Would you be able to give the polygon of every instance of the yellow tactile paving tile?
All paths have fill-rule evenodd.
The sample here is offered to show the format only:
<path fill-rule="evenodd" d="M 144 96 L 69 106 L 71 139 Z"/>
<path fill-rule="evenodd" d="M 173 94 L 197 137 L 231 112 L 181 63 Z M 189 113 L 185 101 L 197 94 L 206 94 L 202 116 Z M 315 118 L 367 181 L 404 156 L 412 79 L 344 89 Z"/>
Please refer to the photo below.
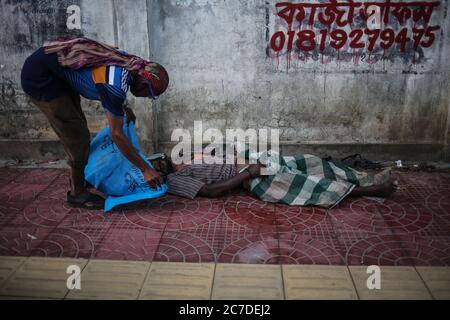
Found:
<path fill-rule="evenodd" d="M 282 267 L 286 299 L 291 300 L 357 300 L 358 297 L 351 278 L 348 268 L 344 266 L 326 266 L 304 265 L 283 265 Z"/>
<path fill-rule="evenodd" d="M 176 263 L 163 263 L 153 262 L 146 280 L 140 294 L 139 299 L 146 300 L 206 300 L 210 299 L 215 267 L 215 264 L 198 264 Z"/>
<path fill-rule="evenodd" d="M 81 274 L 81 290 L 71 290 L 65 299 L 108 300 L 134 300 L 138 298 L 141 288 L 149 270 L 151 264 L 147 262 L 104 261 L 98 260 L 91 260 L 84 269 Z"/>
<path fill-rule="evenodd" d="M 427 286 L 430 290 L 434 298 L 438 300 L 450 300 L 450 267 L 416 267 L 416 271 L 417 270 Z"/>
<path fill-rule="evenodd" d="M 9 297 L 63 299 L 68 292 L 67 283 L 70 274 L 66 274 L 68 266 L 77 265 L 82 271 L 88 260 L 62 259 L 36 258 L 28 258 L 8 280 L 4 284 L 0 290 L 0 296 Z"/>
<path fill-rule="evenodd" d="M 217 300 L 280 300 L 284 299 L 284 294 L 281 267 L 280 265 L 260 265 L 218 264 L 216 267 L 213 290 L 212 299 Z"/>
<path fill-rule="evenodd" d="M 373 299 L 378 300 L 428 300 L 432 298 L 428 290 L 414 267 L 381 267 L 381 290 L 368 290 L 367 281 L 370 276 L 367 272 L 367 267 L 349 267 L 352 276 L 360 299 L 363 300 L 369 300 Z"/>
<path fill-rule="evenodd" d="M 47 301 L 50 300 L 64 300 L 60 298 L 58 299 L 42 298 L 24 297 L 20 297 L 4 296 L 0 296 L 0 300 L 7 301 L 14 301 L 21 300 L 26 301 L 43 300 Z"/>
<path fill-rule="evenodd" d="M 137 299 L 155 299 L 172 300 L 191 299 L 195 300 L 222 299 L 250 300 L 281 299 L 402 299 L 450 299 L 450 267 L 381 267 L 381 290 L 368 290 L 367 285 L 368 276 L 366 267 L 323 266 L 265 265 L 158 263 L 114 261 L 38 258 L 0 257 L 0 300 L 39 299 Z M 76 265 L 81 269 L 81 290 L 67 290 L 67 266 Z"/>
<path fill-rule="evenodd" d="M 6 280 L 22 265 L 27 258 L 23 257 L 4 257 L 0 256 L 0 287 L 1 289 L 3 285 Z"/>

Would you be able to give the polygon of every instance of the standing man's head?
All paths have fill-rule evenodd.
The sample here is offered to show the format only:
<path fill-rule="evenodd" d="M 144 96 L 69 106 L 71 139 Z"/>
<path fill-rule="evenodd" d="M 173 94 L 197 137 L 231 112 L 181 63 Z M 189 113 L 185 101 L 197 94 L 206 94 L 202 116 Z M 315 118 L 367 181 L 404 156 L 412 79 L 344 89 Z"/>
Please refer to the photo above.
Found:
<path fill-rule="evenodd" d="M 130 90 L 133 95 L 137 97 L 149 97 L 153 99 L 156 99 L 167 90 L 169 83 L 169 76 L 165 68 L 159 64 L 152 62 L 140 70 L 132 73 L 132 81 L 130 86 Z"/>

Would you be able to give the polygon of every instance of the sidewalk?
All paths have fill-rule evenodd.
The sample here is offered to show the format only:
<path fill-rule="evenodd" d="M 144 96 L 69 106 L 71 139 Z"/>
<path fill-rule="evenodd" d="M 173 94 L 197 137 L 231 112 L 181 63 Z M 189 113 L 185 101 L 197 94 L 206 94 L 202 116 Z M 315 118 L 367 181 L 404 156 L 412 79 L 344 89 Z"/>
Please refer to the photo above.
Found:
<path fill-rule="evenodd" d="M 401 266 L 450 266 L 450 173 L 395 173 L 401 188 L 391 199 L 384 201 L 377 199 L 348 199 L 335 209 L 329 211 L 316 208 L 304 208 L 264 203 L 245 194 L 234 194 L 218 200 L 201 199 L 193 201 L 172 197 L 142 203 L 108 214 L 98 211 L 90 211 L 70 208 L 65 203 L 68 177 L 66 169 L 14 169 L 0 168 L 0 256 L 39 257 L 155 262 L 224 263 L 286 265 L 323 265 L 358 266 L 364 265 Z"/>
<path fill-rule="evenodd" d="M 308 299 L 321 300 L 367 300 L 376 299 L 429 300 L 433 299 L 440 300 L 450 299 L 450 267 L 381 267 L 381 290 L 367 290 L 368 275 L 364 267 L 294 265 L 258 265 L 163 263 L 109 261 L 72 259 L 0 257 L 0 300 L 11 299 L 71 299 L 96 300 L 100 299 L 117 300 L 182 300 L 303 300 Z M 67 266 L 78 265 L 81 271 L 79 290 L 67 290 Z"/>

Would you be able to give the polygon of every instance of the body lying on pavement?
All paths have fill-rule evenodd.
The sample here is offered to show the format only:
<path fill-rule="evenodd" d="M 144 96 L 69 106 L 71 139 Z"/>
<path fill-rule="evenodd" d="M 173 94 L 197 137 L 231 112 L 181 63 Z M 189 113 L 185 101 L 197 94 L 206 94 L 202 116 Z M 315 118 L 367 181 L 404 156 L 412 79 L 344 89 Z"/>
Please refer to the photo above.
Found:
<path fill-rule="evenodd" d="M 154 164 L 155 168 L 163 173 L 171 194 L 190 199 L 198 197 L 216 198 L 225 195 L 229 192 L 241 188 L 250 190 L 252 194 L 267 202 L 282 203 L 289 205 L 316 206 L 332 208 L 348 196 L 388 197 L 394 192 L 395 188 L 390 176 L 390 171 L 386 170 L 375 175 L 357 171 L 342 164 L 324 160 L 312 155 L 300 155 L 293 157 L 280 157 L 281 167 L 276 174 L 265 176 L 261 175 L 262 164 L 247 165 L 227 164 L 213 165 L 209 164 L 175 165 L 166 157 L 165 163 Z"/>

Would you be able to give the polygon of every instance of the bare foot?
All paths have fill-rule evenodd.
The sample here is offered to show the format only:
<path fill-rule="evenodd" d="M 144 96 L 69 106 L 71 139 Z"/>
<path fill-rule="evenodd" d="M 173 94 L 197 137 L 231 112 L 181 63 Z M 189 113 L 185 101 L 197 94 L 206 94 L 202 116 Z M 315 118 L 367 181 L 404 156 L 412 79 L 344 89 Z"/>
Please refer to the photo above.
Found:
<path fill-rule="evenodd" d="M 395 191 L 395 186 L 393 182 L 389 181 L 386 182 L 377 186 L 377 190 L 379 194 L 380 197 L 387 198 L 392 195 Z"/>
<path fill-rule="evenodd" d="M 391 176 L 391 169 L 389 168 L 386 169 L 374 175 L 374 183 L 375 185 L 379 185 L 384 184 L 390 180 Z"/>
<path fill-rule="evenodd" d="M 396 188 L 393 182 L 389 181 L 387 181 L 387 182 L 369 187 L 358 187 L 354 189 L 350 195 L 351 196 L 359 196 L 376 197 L 387 198 L 391 195 L 393 194 L 396 189 Z"/>

